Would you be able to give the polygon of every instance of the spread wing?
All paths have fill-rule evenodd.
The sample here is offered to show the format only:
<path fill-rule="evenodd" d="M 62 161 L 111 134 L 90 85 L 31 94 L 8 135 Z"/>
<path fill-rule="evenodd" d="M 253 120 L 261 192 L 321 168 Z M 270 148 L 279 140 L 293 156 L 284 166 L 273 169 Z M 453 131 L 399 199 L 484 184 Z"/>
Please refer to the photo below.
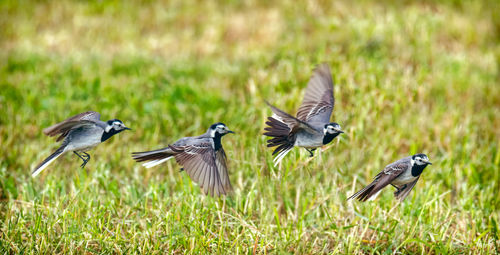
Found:
<path fill-rule="evenodd" d="M 230 191 L 232 190 L 232 186 L 230 182 L 227 165 L 227 158 L 225 152 L 221 147 L 216 153 L 216 165 L 219 172 L 219 175 L 223 186 L 225 191 Z"/>
<path fill-rule="evenodd" d="M 43 130 L 43 133 L 51 137 L 59 135 L 56 141 L 59 141 L 66 137 L 70 130 L 80 125 L 85 124 L 89 124 L 94 123 L 100 119 L 100 113 L 92 111 L 88 111 L 74 116 L 67 119 L 59 123 L 53 125 Z"/>
<path fill-rule="evenodd" d="M 210 142 L 203 141 L 198 143 L 184 146 L 169 145 L 169 147 L 174 153 L 175 158 L 178 163 L 183 166 L 184 169 L 195 183 L 198 183 L 203 190 L 205 194 L 209 194 L 212 196 L 226 195 L 229 190 L 226 190 L 222 181 L 218 167 L 218 164 L 216 158 L 216 154 Z"/>
<path fill-rule="evenodd" d="M 299 108 L 297 114 L 297 118 L 303 121 L 310 122 L 319 122 L 326 123 L 330 122 L 330 117 L 334 107 L 333 84 L 332 76 L 328 64 L 324 63 L 316 68 L 308 84 L 302 104 Z"/>
<path fill-rule="evenodd" d="M 272 110 L 274 114 L 273 117 L 274 118 L 286 124 L 290 129 L 290 133 L 295 133 L 299 130 L 301 129 L 305 130 L 310 133 L 319 133 L 321 132 L 315 129 L 310 125 L 303 121 L 275 107 L 267 102 L 266 102 Z"/>

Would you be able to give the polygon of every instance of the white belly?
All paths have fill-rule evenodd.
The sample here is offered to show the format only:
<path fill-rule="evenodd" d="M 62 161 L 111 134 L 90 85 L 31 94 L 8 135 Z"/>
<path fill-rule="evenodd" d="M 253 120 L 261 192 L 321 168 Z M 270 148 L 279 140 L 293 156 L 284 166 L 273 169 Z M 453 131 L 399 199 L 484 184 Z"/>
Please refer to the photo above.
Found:
<path fill-rule="evenodd" d="M 296 140 L 294 145 L 299 147 L 310 148 L 317 148 L 323 146 L 323 137 L 321 136 L 310 134 L 306 132 L 302 132 L 298 134 L 297 135 Z"/>
<path fill-rule="evenodd" d="M 77 144 L 71 143 L 66 147 L 66 151 L 71 151 L 84 152 L 92 149 L 100 143 L 100 139 L 97 143 L 97 141 L 88 141 L 84 144 Z"/>
<path fill-rule="evenodd" d="M 102 135 L 98 133 L 99 129 L 93 128 L 81 128 L 74 131 L 69 134 L 67 138 L 70 142 L 66 147 L 66 151 L 86 151 L 91 149 L 101 143 L 101 137 Z"/>

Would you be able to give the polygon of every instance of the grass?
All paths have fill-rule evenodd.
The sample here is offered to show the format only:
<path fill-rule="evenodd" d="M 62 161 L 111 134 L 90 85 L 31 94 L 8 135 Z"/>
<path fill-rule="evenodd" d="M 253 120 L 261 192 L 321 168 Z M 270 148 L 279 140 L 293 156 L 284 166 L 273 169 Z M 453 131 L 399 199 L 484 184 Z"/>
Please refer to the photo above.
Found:
<path fill-rule="evenodd" d="M 500 23 L 496 1 L 391 3 L 335 1 L 279 1 L 274 4 L 232 1 L 228 3 L 184 1 L 155 2 L 1 1 L 0 6 L 0 249 L 0 253 L 228 253 L 365 253 L 386 254 L 390 253 L 489 254 L 500 252 L 499 230 L 500 154 Z M 311 159 L 305 150 L 296 149 L 286 157 L 279 168 L 272 167 L 271 149 L 266 148 L 262 134 L 265 118 L 272 113 L 264 103 L 265 99 L 292 113 L 298 108 L 313 67 L 323 61 L 329 63 L 334 74 L 336 105 L 333 118 L 348 132 Z M 213 122 L 223 121 L 238 134 L 223 139 L 229 162 L 234 192 L 225 198 L 206 198 L 173 161 L 152 169 L 145 169 L 131 159 L 130 152 L 159 148 L 183 136 L 202 134 Z M 92 159 L 83 171 L 75 155 L 62 156 L 36 179 L 30 177 L 31 169 L 58 147 L 54 140 L 41 134 L 43 128 L 88 109 L 99 111 L 104 119 L 119 118 L 134 131 L 119 134 L 90 152 Z M 421 179 L 406 201 L 398 205 L 388 188 L 372 203 L 347 202 L 346 197 L 366 184 L 389 162 L 417 152 L 427 153 L 434 164 L 425 170 Z"/>

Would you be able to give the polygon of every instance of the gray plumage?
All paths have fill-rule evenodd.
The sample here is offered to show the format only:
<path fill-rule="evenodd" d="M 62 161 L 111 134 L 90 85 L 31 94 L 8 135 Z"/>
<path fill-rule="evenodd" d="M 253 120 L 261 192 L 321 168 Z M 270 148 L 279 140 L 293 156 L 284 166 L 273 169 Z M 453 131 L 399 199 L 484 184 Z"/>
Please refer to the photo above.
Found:
<path fill-rule="evenodd" d="M 222 123 L 214 123 L 205 134 L 194 137 L 185 137 L 166 147 L 158 150 L 132 153 L 132 157 L 139 162 L 146 162 L 142 165 L 148 168 L 158 165 L 174 157 L 179 165 L 180 164 L 194 182 L 199 184 L 205 194 L 215 196 L 226 195 L 232 188 L 229 178 L 226 155 L 222 146 L 221 141 L 222 136 L 234 132 L 228 129 L 226 125 Z"/>
<path fill-rule="evenodd" d="M 267 147 L 277 147 L 273 152 L 273 155 L 277 154 L 274 160 L 276 166 L 288 152 L 295 146 L 306 148 L 312 156 L 315 149 L 329 143 L 337 136 L 343 132 L 338 124 L 330 121 L 330 117 L 334 107 L 333 82 L 328 64 L 321 64 L 315 70 L 308 84 L 303 101 L 297 112 L 295 117 L 267 103 L 273 112 L 273 116 L 268 117 L 267 126 L 264 135 L 271 137 L 267 142 Z"/>
<path fill-rule="evenodd" d="M 82 169 L 90 159 L 90 155 L 85 152 L 89 150 L 108 139 L 114 135 L 128 129 L 120 120 L 115 119 L 104 122 L 100 120 L 100 114 L 93 111 L 89 111 L 74 116 L 43 130 L 43 133 L 49 136 L 58 136 L 56 141 L 62 141 L 61 146 L 52 154 L 38 165 L 35 168 L 32 173 L 33 178 L 36 176 L 42 171 L 52 162 L 57 158 L 67 152 L 73 152 L 83 160 Z M 81 155 L 77 152 L 82 152 L 84 156 Z"/>
<path fill-rule="evenodd" d="M 388 165 L 374 178 L 374 181 L 361 190 L 349 197 L 348 200 L 355 198 L 361 201 L 366 201 L 372 198 L 374 199 L 383 188 L 390 184 L 396 188 L 394 195 L 398 200 L 403 201 L 408 195 L 419 179 L 421 174 L 427 165 L 432 164 L 425 154 L 414 154 L 416 155 L 406 157 Z"/>

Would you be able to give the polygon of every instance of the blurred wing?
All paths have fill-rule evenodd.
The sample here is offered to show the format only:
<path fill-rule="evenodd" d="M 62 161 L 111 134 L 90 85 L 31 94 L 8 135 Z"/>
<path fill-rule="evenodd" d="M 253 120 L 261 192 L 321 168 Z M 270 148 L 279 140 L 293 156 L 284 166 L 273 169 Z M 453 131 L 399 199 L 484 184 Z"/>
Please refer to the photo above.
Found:
<path fill-rule="evenodd" d="M 273 117 L 274 118 L 286 124 L 290 129 L 290 133 L 295 133 L 300 129 L 306 130 L 307 132 L 312 133 L 318 133 L 319 131 L 315 129 L 311 126 L 305 122 L 296 118 L 266 102 L 272 110 L 274 114 Z"/>
<path fill-rule="evenodd" d="M 216 156 L 213 148 L 211 142 L 201 142 L 199 143 L 190 145 L 182 146 L 169 145 L 169 147 L 174 153 L 175 158 L 178 163 L 183 166 L 184 169 L 195 183 L 198 183 L 203 190 L 205 194 L 209 194 L 212 196 L 217 196 L 224 195 L 228 192 L 225 189 L 220 177 L 216 161 Z"/>
<path fill-rule="evenodd" d="M 420 176 L 418 176 L 415 181 L 411 182 L 412 183 L 407 184 L 406 188 L 395 193 L 395 197 L 402 202 L 409 194 L 410 192 L 413 188 L 417 182 L 419 180 Z"/>
<path fill-rule="evenodd" d="M 225 191 L 227 192 L 232 190 L 232 186 L 230 182 L 227 165 L 227 158 L 225 152 L 221 147 L 216 153 L 216 164 L 219 174 L 223 186 Z"/>
<path fill-rule="evenodd" d="M 53 125 L 43 130 L 43 133 L 51 137 L 53 136 L 60 135 L 57 139 L 58 142 L 65 137 L 66 137 L 70 130 L 81 124 L 87 124 L 94 123 L 100 119 L 100 114 L 96 112 L 92 111 L 88 111 L 74 116 L 67 119 L 59 123 Z"/>
<path fill-rule="evenodd" d="M 324 63 L 316 68 L 308 84 L 302 104 L 299 108 L 297 114 L 297 118 L 303 121 L 312 122 L 319 122 L 326 123 L 330 122 L 330 117 L 334 107 L 333 84 L 332 76 L 328 64 Z"/>

